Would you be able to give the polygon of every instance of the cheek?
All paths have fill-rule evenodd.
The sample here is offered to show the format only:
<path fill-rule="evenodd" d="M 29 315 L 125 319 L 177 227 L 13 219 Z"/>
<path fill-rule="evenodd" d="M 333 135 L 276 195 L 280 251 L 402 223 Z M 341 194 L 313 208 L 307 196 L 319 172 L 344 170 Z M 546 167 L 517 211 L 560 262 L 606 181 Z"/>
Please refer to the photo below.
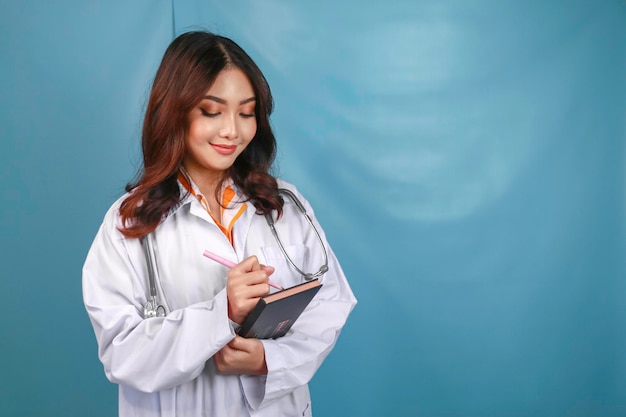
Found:
<path fill-rule="evenodd" d="M 243 128 L 242 134 L 246 141 L 249 142 L 253 139 L 256 134 L 257 130 L 257 126 L 256 121 L 255 123 L 251 123 Z"/>
<path fill-rule="evenodd" d="M 199 125 L 198 123 L 191 123 L 188 129 L 187 135 L 185 139 L 185 142 L 187 146 L 196 142 L 201 135 L 200 134 L 202 130 Z"/>

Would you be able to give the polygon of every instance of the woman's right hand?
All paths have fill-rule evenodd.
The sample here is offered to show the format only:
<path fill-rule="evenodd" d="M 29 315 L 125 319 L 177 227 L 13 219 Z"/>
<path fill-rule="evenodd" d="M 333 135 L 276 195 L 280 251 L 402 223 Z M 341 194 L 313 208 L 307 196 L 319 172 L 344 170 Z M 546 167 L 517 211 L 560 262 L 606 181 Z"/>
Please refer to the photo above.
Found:
<path fill-rule="evenodd" d="M 268 294 L 269 290 L 268 278 L 274 271 L 274 267 L 261 265 L 256 256 L 250 256 L 231 269 L 228 275 L 227 286 L 228 312 L 229 318 L 237 324 L 241 324 L 258 302 L 259 298 Z"/>

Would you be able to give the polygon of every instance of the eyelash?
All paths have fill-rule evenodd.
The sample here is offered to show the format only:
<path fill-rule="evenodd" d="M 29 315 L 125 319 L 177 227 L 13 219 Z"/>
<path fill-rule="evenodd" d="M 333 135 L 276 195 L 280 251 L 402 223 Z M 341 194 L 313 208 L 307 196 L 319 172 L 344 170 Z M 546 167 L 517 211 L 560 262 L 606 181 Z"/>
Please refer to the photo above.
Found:
<path fill-rule="evenodd" d="M 211 113 L 207 111 L 204 109 L 200 108 L 201 114 L 204 116 L 212 118 L 216 117 L 222 113 Z M 251 118 L 255 117 L 255 113 L 240 113 L 241 116 L 245 118 Z"/>
<path fill-rule="evenodd" d="M 201 113 L 203 116 L 210 117 L 215 117 L 219 115 L 221 113 L 210 113 L 204 109 L 200 108 Z"/>

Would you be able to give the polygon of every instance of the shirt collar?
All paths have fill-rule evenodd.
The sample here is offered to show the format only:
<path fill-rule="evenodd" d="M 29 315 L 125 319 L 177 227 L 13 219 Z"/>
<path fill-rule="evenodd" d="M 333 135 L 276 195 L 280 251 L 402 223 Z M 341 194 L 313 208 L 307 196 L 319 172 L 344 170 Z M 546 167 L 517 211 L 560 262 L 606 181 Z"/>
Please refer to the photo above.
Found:
<path fill-rule="evenodd" d="M 178 175 L 178 183 L 182 193 L 187 194 L 187 197 L 181 200 L 181 205 L 194 199 L 199 202 L 227 238 L 233 245 L 233 236 L 232 229 L 235 223 L 246 210 L 247 206 L 242 197 L 237 191 L 232 179 L 228 179 L 222 184 L 221 199 L 221 223 L 217 221 L 211 212 L 207 201 L 189 175 L 182 169 Z"/>

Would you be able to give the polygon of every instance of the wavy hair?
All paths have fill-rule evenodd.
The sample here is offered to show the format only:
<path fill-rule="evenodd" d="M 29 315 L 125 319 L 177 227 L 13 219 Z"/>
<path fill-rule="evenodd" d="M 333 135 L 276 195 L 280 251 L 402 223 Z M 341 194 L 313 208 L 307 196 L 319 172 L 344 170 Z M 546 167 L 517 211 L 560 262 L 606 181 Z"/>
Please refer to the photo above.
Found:
<path fill-rule="evenodd" d="M 261 215 L 276 209 L 281 215 L 283 202 L 279 195 L 276 179 L 269 173 L 276 155 L 276 141 L 270 125 L 269 117 L 273 109 L 273 101 L 269 85 L 259 68 L 243 49 L 230 39 L 207 32 L 195 31 L 181 34 L 167 48 L 156 74 L 149 98 L 143 125 L 142 136 L 143 165 L 136 176 L 137 180 L 126 185 L 127 196 L 120 206 L 121 225 L 120 230 L 126 237 L 135 238 L 144 236 L 153 231 L 169 212 L 183 198 L 176 180 L 186 152 L 185 141 L 189 128 L 188 113 L 199 104 L 221 71 L 228 68 L 238 68 L 248 77 L 256 97 L 256 106 L 255 110 L 257 130 L 253 140 L 225 173 L 222 182 L 230 178 Z"/>

